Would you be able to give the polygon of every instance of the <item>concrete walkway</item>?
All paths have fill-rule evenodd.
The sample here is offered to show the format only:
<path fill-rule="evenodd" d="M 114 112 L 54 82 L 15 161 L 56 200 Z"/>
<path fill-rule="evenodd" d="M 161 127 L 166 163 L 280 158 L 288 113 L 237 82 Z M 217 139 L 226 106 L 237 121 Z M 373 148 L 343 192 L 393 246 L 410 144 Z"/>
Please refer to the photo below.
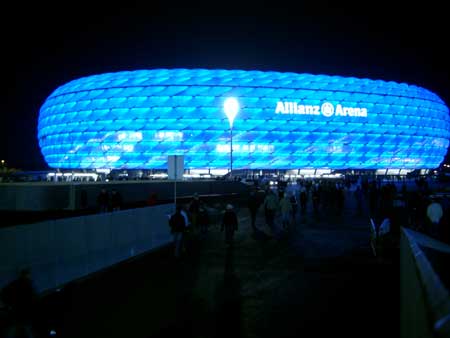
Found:
<path fill-rule="evenodd" d="M 178 262 L 173 257 L 171 247 L 162 249 L 70 285 L 59 292 L 46 298 L 42 315 L 60 337 L 127 337 L 140 338 L 181 336 L 178 337 L 318 337 L 327 336 L 362 337 L 399 336 L 399 269 L 397 259 L 379 263 L 372 255 L 369 243 L 368 217 L 356 215 L 350 198 L 341 217 L 333 211 L 322 211 L 318 219 L 309 211 L 304 215 L 297 214 L 296 222 L 286 232 L 278 228 L 273 232 L 265 225 L 262 210 L 258 216 L 257 224 L 261 232 L 252 235 L 247 208 L 237 208 L 240 226 L 232 248 L 225 247 L 224 236 L 218 224 L 211 225 L 208 233 L 204 237 L 196 231 L 191 234 L 190 249 Z"/>

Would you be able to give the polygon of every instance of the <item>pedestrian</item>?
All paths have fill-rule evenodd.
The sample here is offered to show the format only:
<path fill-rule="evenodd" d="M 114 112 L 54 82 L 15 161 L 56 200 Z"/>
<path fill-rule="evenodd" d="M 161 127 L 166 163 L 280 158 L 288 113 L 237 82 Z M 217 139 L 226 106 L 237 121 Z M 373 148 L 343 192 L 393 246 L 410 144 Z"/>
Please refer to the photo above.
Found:
<path fill-rule="evenodd" d="M 82 189 L 80 193 L 80 206 L 82 209 L 86 209 L 88 206 L 88 198 L 87 191 L 84 189 Z"/>
<path fill-rule="evenodd" d="M 189 214 L 191 218 L 192 227 L 197 228 L 198 224 L 197 218 L 198 218 L 199 211 L 200 207 L 200 200 L 198 194 L 199 193 L 194 193 L 193 198 L 190 203 L 188 208 Z"/>
<path fill-rule="evenodd" d="M 438 239 L 439 233 L 439 226 L 441 219 L 443 215 L 443 210 L 442 206 L 437 199 L 438 198 L 432 198 L 431 201 L 427 207 L 426 212 L 429 226 L 427 230 L 428 235 L 429 235 L 437 239 Z"/>
<path fill-rule="evenodd" d="M 111 196 L 111 205 L 112 211 L 116 211 L 121 210 L 122 206 L 122 197 L 121 195 L 116 189 L 112 189 Z"/>
<path fill-rule="evenodd" d="M 148 199 L 147 200 L 147 205 L 149 206 L 153 206 L 157 204 L 157 194 L 155 192 L 151 192 Z"/>
<path fill-rule="evenodd" d="M 108 212 L 109 206 L 110 201 L 108 192 L 107 191 L 105 188 L 102 188 L 97 198 L 97 203 L 99 210 L 100 213 L 103 213 Z"/>
<path fill-rule="evenodd" d="M 188 207 L 184 204 L 185 205 L 181 205 L 180 213 L 181 213 L 185 220 L 185 224 L 186 228 L 190 228 L 191 224 L 188 211 L 187 212 Z"/>
<path fill-rule="evenodd" d="M 274 192 L 269 188 L 266 195 L 263 203 L 264 207 L 266 224 L 267 224 L 272 231 L 274 230 L 276 213 L 278 209 L 278 199 Z"/>
<path fill-rule="evenodd" d="M 289 199 L 291 204 L 292 210 L 291 215 L 292 213 L 292 220 L 295 225 L 297 211 L 298 207 L 298 204 L 296 195 L 296 191 L 294 190 L 289 193 Z"/>
<path fill-rule="evenodd" d="M 354 192 L 354 196 L 356 201 L 356 214 L 359 216 L 361 216 L 363 212 L 362 206 L 363 200 L 363 192 L 361 187 L 358 183 Z"/>
<path fill-rule="evenodd" d="M 307 204 L 308 195 L 307 194 L 307 190 L 305 186 L 303 184 L 300 189 L 300 202 L 301 210 L 302 214 L 306 214 Z"/>
<path fill-rule="evenodd" d="M 201 205 L 199 209 L 198 217 L 197 221 L 200 228 L 200 230 L 203 235 L 207 233 L 209 222 L 209 217 L 208 212 L 205 206 Z"/>
<path fill-rule="evenodd" d="M 290 223 L 292 211 L 292 205 L 290 200 L 287 194 L 283 192 L 280 202 L 280 208 L 282 220 L 282 223 L 283 229 L 287 229 Z"/>
<path fill-rule="evenodd" d="M 175 258 L 179 258 L 181 253 L 182 248 L 184 244 L 184 237 L 186 229 L 186 223 L 185 218 L 182 214 L 182 206 L 177 204 L 175 213 L 170 217 L 169 224 L 174 241 L 174 254 Z"/>
<path fill-rule="evenodd" d="M 344 186 L 342 182 L 338 182 L 335 184 L 334 191 L 334 195 L 336 210 L 336 215 L 341 216 L 343 212 L 345 204 L 345 195 Z"/>
<path fill-rule="evenodd" d="M 319 209 L 321 201 L 322 189 L 320 184 L 316 182 L 312 188 L 311 196 L 313 209 L 315 217 L 318 218 L 319 216 Z M 302 213 L 304 209 L 302 207 Z M 305 208 L 306 210 L 306 205 Z"/>
<path fill-rule="evenodd" d="M 34 325 L 38 298 L 38 294 L 31 278 L 31 268 L 25 268 L 20 271 L 18 278 L 6 285 L 2 290 L 2 302 L 6 305 L 11 316 L 11 324 L 6 331 L 6 338 L 21 337 L 31 338 L 36 336 Z"/>
<path fill-rule="evenodd" d="M 231 204 L 227 204 L 225 212 L 223 216 L 221 227 L 221 231 L 225 231 L 225 241 L 228 246 L 231 246 L 233 241 L 234 233 L 234 232 L 238 230 L 238 221 L 237 216 Z"/>
<path fill-rule="evenodd" d="M 378 209 L 379 205 L 379 190 L 375 181 L 372 181 L 369 186 L 369 192 L 368 190 L 369 196 L 369 207 L 370 217 L 374 218 L 378 215 L 379 211 Z"/>
<path fill-rule="evenodd" d="M 183 217 L 184 217 L 185 223 L 185 228 L 183 234 L 183 242 L 182 249 L 185 253 L 185 251 L 189 251 L 191 248 L 191 236 L 193 229 L 189 215 L 188 209 L 188 205 L 187 204 L 183 204 L 180 212 Z"/>
<path fill-rule="evenodd" d="M 247 203 L 251 218 L 251 226 L 253 230 L 253 232 L 257 232 L 256 223 L 256 218 L 257 212 L 259 208 L 259 201 L 257 196 L 254 190 L 251 190 L 249 196 Z"/>

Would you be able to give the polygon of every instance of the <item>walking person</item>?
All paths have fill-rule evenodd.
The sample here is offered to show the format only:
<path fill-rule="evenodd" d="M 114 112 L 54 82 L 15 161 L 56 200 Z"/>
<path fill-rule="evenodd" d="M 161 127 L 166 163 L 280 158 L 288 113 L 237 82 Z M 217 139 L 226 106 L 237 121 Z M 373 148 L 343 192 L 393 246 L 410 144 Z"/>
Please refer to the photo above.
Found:
<path fill-rule="evenodd" d="M 307 204 L 308 195 L 307 194 L 307 190 L 305 186 L 303 184 L 300 189 L 300 202 L 301 210 L 302 214 L 306 214 Z"/>
<path fill-rule="evenodd" d="M 109 194 L 105 188 L 102 188 L 98 196 L 97 197 L 97 203 L 99 210 L 100 213 L 105 213 L 109 211 L 109 209 L 110 199 Z"/>
<path fill-rule="evenodd" d="M 291 215 L 292 213 L 292 221 L 294 225 L 296 221 L 296 217 L 298 206 L 298 204 L 296 195 L 296 191 L 294 190 L 289 193 L 289 199 L 291 204 L 292 210 Z"/>
<path fill-rule="evenodd" d="M 209 223 L 209 217 L 208 212 L 205 206 L 201 205 L 199 209 L 198 218 L 197 220 L 199 225 L 201 234 L 204 235 L 206 234 L 208 229 Z"/>
<path fill-rule="evenodd" d="M 341 216 L 343 212 L 345 204 L 345 195 L 344 186 L 341 182 L 337 182 L 335 186 L 334 192 L 336 209 L 336 215 Z"/>
<path fill-rule="evenodd" d="M 121 195 L 116 189 L 112 189 L 111 196 L 111 205 L 112 211 L 116 211 L 121 210 L 122 206 L 122 197 Z"/>
<path fill-rule="evenodd" d="M 316 184 L 313 186 L 311 195 L 312 200 L 312 204 L 315 217 L 318 218 L 319 216 L 319 210 L 321 199 L 322 190 L 318 183 L 314 183 Z"/>
<path fill-rule="evenodd" d="M 188 251 L 191 249 L 191 240 L 190 238 L 192 233 L 194 229 L 193 229 L 188 209 L 188 205 L 184 204 L 181 206 L 181 210 L 180 212 L 183 217 L 185 221 L 185 226 L 183 234 L 182 246 L 181 249 L 183 252 Z"/>
<path fill-rule="evenodd" d="M 278 209 L 278 203 L 279 205 L 278 199 L 274 192 L 270 189 L 268 189 L 266 196 L 263 203 L 264 207 L 266 223 L 272 231 L 274 231 L 275 223 L 275 219 L 276 213 Z"/>
<path fill-rule="evenodd" d="M 443 210 L 442 206 L 437 199 L 438 198 L 432 198 L 426 209 L 428 227 L 426 227 L 426 233 L 432 237 L 438 239 L 439 231 L 439 226 L 441 219 L 443 215 Z"/>
<path fill-rule="evenodd" d="M 199 193 L 194 193 L 193 198 L 189 205 L 188 209 L 191 220 L 192 226 L 195 228 L 193 229 L 197 229 L 198 225 L 198 217 L 200 206 L 200 200 L 198 194 Z"/>
<path fill-rule="evenodd" d="M 185 218 L 182 214 L 182 206 L 177 204 L 175 213 L 170 217 L 169 223 L 174 240 L 174 254 L 175 258 L 179 258 L 181 253 L 182 246 L 184 245 L 184 236 L 186 228 L 186 223 Z"/>
<path fill-rule="evenodd" d="M 88 198 L 87 191 L 84 189 L 82 189 L 80 193 L 80 205 L 81 209 L 87 209 L 88 205 Z"/>
<path fill-rule="evenodd" d="M 224 213 L 221 226 L 221 231 L 225 231 L 225 241 L 228 246 L 231 246 L 233 242 L 234 232 L 238 230 L 238 221 L 237 216 L 231 204 L 228 204 L 226 207 L 225 213 Z"/>
<path fill-rule="evenodd" d="M 363 209 L 362 205 L 363 201 L 363 192 L 361 187 L 358 183 L 354 192 L 354 196 L 356 201 L 356 214 L 357 216 L 361 216 L 363 213 Z"/>
<path fill-rule="evenodd" d="M 151 192 L 148 199 L 147 200 L 147 205 L 149 206 L 153 206 L 157 204 L 157 194 L 155 192 Z"/>
<path fill-rule="evenodd" d="M 282 225 L 283 229 L 287 229 L 290 223 L 292 211 L 292 205 L 290 200 L 286 193 L 283 193 L 280 202 L 280 208 L 282 219 Z"/>
<path fill-rule="evenodd" d="M 259 208 L 259 201 L 257 196 L 254 190 L 253 189 L 250 193 L 247 203 L 251 218 L 251 226 L 255 234 L 257 230 L 256 225 L 256 218 L 257 212 Z"/>

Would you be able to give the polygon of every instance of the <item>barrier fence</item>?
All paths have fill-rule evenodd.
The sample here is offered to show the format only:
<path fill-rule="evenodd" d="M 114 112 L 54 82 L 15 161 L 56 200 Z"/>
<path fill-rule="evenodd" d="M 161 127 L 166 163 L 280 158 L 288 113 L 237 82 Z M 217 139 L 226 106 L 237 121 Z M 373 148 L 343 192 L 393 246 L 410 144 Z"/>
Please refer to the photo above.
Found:
<path fill-rule="evenodd" d="M 401 326 L 401 338 L 413 338 L 450 337 L 450 299 L 448 290 L 440 277 L 438 272 L 424 252 L 424 248 L 430 248 L 442 255 L 450 257 L 450 246 L 411 229 L 402 228 L 400 242 L 400 272 Z M 447 270 L 450 266 L 447 259 Z"/>
<path fill-rule="evenodd" d="M 168 215 L 173 212 L 173 203 L 155 206 L 104 213 L 70 218 L 66 218 L 4 228 L 0 229 L 0 288 L 4 287 L 8 282 L 17 277 L 19 270 L 25 267 L 31 268 L 33 279 L 39 292 L 43 292 L 60 287 L 65 284 L 146 252 L 168 244 L 173 240 L 168 224 Z"/>

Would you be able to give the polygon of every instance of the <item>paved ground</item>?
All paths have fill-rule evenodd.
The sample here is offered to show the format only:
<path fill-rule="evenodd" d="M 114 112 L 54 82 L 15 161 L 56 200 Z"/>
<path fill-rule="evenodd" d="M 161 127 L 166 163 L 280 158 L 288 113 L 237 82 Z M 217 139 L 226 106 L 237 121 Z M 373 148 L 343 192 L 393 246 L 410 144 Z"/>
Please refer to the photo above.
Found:
<path fill-rule="evenodd" d="M 186 337 L 320 337 L 324 336 L 363 337 L 399 336 L 399 269 L 397 259 L 379 263 L 371 254 L 367 215 L 356 216 L 352 204 L 348 199 L 343 215 L 339 216 L 330 211 L 322 211 L 318 220 L 309 210 L 305 215 L 298 215 L 295 223 L 285 232 L 278 228 L 274 233 L 265 226 L 262 211 L 257 222 L 260 232 L 254 237 L 250 228 L 248 211 L 244 208 L 238 209 L 240 226 L 235 238 L 235 247 L 227 248 L 218 224 L 212 225 L 206 236 L 202 237 L 196 232 L 192 234 L 191 249 L 179 262 L 172 257 L 172 248 L 164 248 L 80 282 L 71 284 L 60 292 L 46 298 L 42 315 L 47 318 L 59 337 L 113 337 L 154 338 L 175 336 Z"/>

